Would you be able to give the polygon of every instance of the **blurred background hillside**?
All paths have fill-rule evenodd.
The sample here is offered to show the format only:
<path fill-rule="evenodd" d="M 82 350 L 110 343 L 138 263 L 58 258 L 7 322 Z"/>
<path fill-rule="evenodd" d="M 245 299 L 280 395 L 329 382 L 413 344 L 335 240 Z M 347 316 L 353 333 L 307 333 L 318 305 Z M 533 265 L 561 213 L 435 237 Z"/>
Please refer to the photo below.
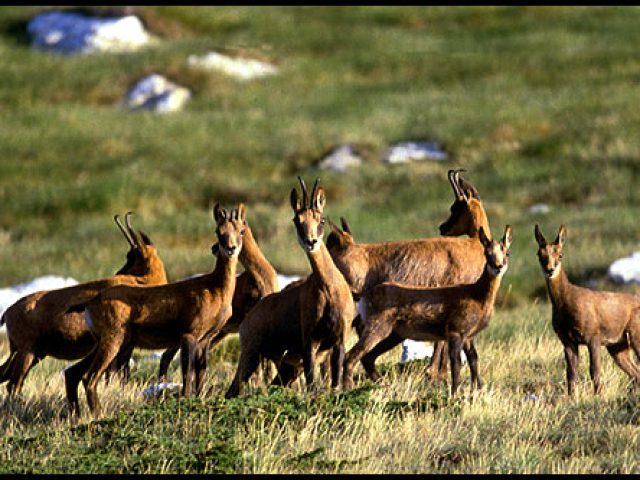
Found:
<path fill-rule="evenodd" d="M 593 286 L 636 291 L 636 286 L 616 286 L 607 279 L 607 268 L 616 259 L 640 249 L 638 172 L 640 168 L 640 53 L 640 8 L 628 7 L 137 7 L 125 11 L 138 16 L 154 40 L 147 46 L 128 53 L 61 54 L 32 47 L 26 25 L 46 7 L 0 7 L 0 286 L 15 284 L 41 275 L 58 274 L 84 281 L 112 274 L 123 264 L 126 245 L 111 217 L 133 209 L 132 225 L 145 231 L 156 243 L 172 281 L 213 268 L 210 247 L 215 238 L 210 207 L 217 201 L 228 207 L 244 202 L 259 244 L 281 274 L 306 274 L 310 267 L 296 243 L 288 198 L 300 174 L 310 183 L 319 175 L 328 195 L 326 212 L 332 219 L 347 218 L 359 242 L 438 236 L 438 225 L 447 218 L 453 196 L 445 174 L 449 168 L 466 168 L 465 177 L 480 190 L 494 234 L 508 223 L 515 227 L 510 269 L 504 281 L 499 304 L 512 307 L 546 295 L 537 263 L 533 226 L 538 222 L 547 238 L 554 238 L 561 222 L 568 227 L 566 267 L 572 281 Z M 154 72 L 190 90 L 191 96 L 181 110 L 162 114 L 151 111 L 131 111 L 121 106 L 128 89 Z M 214 51 L 275 65 L 277 74 L 246 80 L 189 66 L 188 57 Z M 383 161 L 390 146 L 405 141 L 434 142 L 446 153 L 446 160 L 427 159 L 392 165 Z M 324 156 L 342 145 L 351 145 L 362 158 L 362 164 L 339 173 L 318 168 Z M 98 7 L 88 13 L 112 13 Z"/>

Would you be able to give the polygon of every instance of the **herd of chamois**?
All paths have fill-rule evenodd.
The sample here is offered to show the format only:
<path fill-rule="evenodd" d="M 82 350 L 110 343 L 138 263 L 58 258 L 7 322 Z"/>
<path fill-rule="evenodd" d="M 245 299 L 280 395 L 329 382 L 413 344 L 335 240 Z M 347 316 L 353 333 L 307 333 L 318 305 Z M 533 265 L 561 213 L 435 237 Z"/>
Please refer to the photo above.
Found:
<path fill-rule="evenodd" d="M 439 226 L 441 237 L 357 244 L 347 221 L 341 217 L 341 228 L 325 217 L 326 195 L 317 178 L 309 194 L 303 178 L 297 177 L 302 191 L 292 188 L 290 199 L 297 241 L 310 262 L 311 274 L 279 291 L 276 271 L 261 251 L 251 231 L 244 203 L 228 210 L 216 204 L 213 210 L 217 241 L 211 248 L 216 261 L 211 273 L 168 284 L 163 262 L 148 235 L 131 227 L 129 211 L 123 225 L 118 215 L 113 218 L 130 246 L 124 266 L 111 277 L 50 291 L 40 291 L 23 297 L 7 309 L 0 320 L 6 327 L 10 350 L 9 357 L 0 368 L 0 382 L 8 382 L 8 395 L 19 395 L 29 370 L 47 356 L 78 362 L 64 370 L 66 394 L 71 412 L 79 415 L 78 387 L 82 381 L 91 413 L 97 417 L 102 411 L 97 394 L 98 381 L 120 371 L 126 382 L 133 348 L 163 349 L 158 376 L 163 382 L 172 359 L 180 349 L 183 396 L 202 393 L 209 351 L 230 333 L 239 333 L 240 357 L 233 380 L 226 393 L 226 398 L 237 397 L 263 361 L 272 361 L 278 372 L 270 383 L 288 386 L 302 374 L 308 389 L 315 392 L 323 383 L 316 372 L 318 365 L 334 390 L 353 388 L 353 371 L 359 361 L 371 380 L 379 380 L 375 359 L 407 339 L 436 342 L 427 375 L 433 379 L 445 379 L 450 365 L 452 397 L 460 384 L 461 352 L 465 353 L 469 365 L 472 389 L 481 388 L 475 336 L 489 324 L 502 277 L 508 268 L 512 229 L 508 224 L 500 240 L 492 238 L 489 222 L 477 189 L 460 175 L 465 170 L 449 170 L 448 178 L 455 197 L 447 220 Z M 618 366 L 640 387 L 640 366 L 632 359 L 632 350 L 640 361 L 640 297 L 631 294 L 596 291 L 570 284 L 561 264 L 567 229 L 561 224 L 556 240 L 548 242 L 535 224 L 534 234 L 538 245 L 538 256 L 552 306 L 552 325 L 564 348 L 568 394 L 573 396 L 579 345 L 587 345 L 590 357 L 590 374 L 596 394 L 600 389 L 600 346 L 605 345 Z M 353 327 L 359 339 L 348 352 L 344 347 Z M 237 276 L 238 261 L 245 270 Z M 327 221 L 330 231 L 323 242 Z"/>

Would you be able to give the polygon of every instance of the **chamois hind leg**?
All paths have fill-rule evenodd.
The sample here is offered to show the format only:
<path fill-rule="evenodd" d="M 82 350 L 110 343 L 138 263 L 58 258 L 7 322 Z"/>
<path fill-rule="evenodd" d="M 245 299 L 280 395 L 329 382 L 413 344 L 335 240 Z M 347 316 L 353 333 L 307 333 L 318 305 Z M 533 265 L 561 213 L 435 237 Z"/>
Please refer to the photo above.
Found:
<path fill-rule="evenodd" d="M 631 378 L 636 388 L 640 387 L 640 369 L 633 362 L 631 355 L 631 351 L 625 338 L 623 341 L 617 344 L 607 346 L 607 349 L 617 365 Z"/>
<path fill-rule="evenodd" d="M 471 375 L 471 386 L 472 392 L 475 388 L 482 389 L 482 383 L 478 371 L 478 357 L 473 338 L 464 343 L 463 348 L 468 362 Z"/>
<path fill-rule="evenodd" d="M 86 389 L 86 377 L 84 377 L 85 373 L 87 372 L 93 361 L 95 353 L 95 347 L 88 355 L 78 362 L 68 367 L 64 370 L 66 397 L 71 414 L 80 415 L 80 410 L 78 396 L 78 387 L 80 382 L 84 379 Z"/>
<path fill-rule="evenodd" d="M 297 379 L 301 372 L 301 368 L 295 366 L 289 363 L 285 362 L 281 362 L 277 367 L 277 373 L 269 385 L 276 386 L 284 386 L 288 387 Z"/>
<path fill-rule="evenodd" d="M 363 356 L 367 354 L 371 351 L 384 339 L 392 333 L 392 325 L 381 318 L 372 317 L 366 322 L 361 336 L 356 344 L 347 352 L 343 368 L 343 389 L 346 390 L 353 388 L 353 371 L 356 364 L 361 360 Z"/>
<path fill-rule="evenodd" d="M 0 366 L 0 383 L 3 383 L 9 380 L 11 371 L 13 366 L 13 361 L 17 353 L 15 346 L 11 340 L 9 341 L 10 347 L 9 356 L 5 362 Z"/>
<path fill-rule="evenodd" d="M 189 397 L 191 393 L 191 390 L 195 380 L 195 362 L 197 342 L 192 335 L 184 335 L 181 341 L 180 353 L 181 357 L 181 364 L 183 381 L 182 396 Z"/>
<path fill-rule="evenodd" d="M 433 346 L 433 354 L 428 367 L 428 372 L 429 378 L 433 381 L 446 381 L 448 373 L 448 349 L 447 342 L 443 341 L 436 341 Z"/>
<path fill-rule="evenodd" d="M 20 394 L 25 379 L 31 368 L 37 364 L 39 360 L 33 352 L 18 352 L 13 361 L 9 382 L 7 386 L 9 396 L 16 396 Z"/>
<path fill-rule="evenodd" d="M 462 340 L 459 334 L 453 333 L 448 334 L 448 352 L 451 370 L 451 396 L 454 397 L 458 388 L 460 379 L 461 361 Z"/>
<path fill-rule="evenodd" d="M 361 363 L 367 374 L 372 381 L 376 382 L 381 379 L 381 375 L 376 368 L 375 363 L 378 357 L 395 347 L 405 339 L 393 332 L 379 343 L 368 353 L 361 358 Z"/>
<path fill-rule="evenodd" d="M 99 380 L 111 363 L 116 357 L 124 340 L 124 333 L 120 333 L 110 336 L 105 335 L 99 342 L 95 351 L 91 365 L 83 377 L 83 381 L 86 381 L 85 388 L 89 407 L 94 417 L 100 416 L 101 412 L 101 406 L 97 394 L 97 389 Z M 103 338 L 108 340 L 103 341 Z"/>
<path fill-rule="evenodd" d="M 600 375 L 600 365 L 601 361 L 600 354 L 600 343 L 599 339 L 591 339 L 591 341 L 587 344 L 590 358 L 590 376 L 593 383 L 594 391 L 595 395 L 596 394 L 600 393 L 601 388 Z"/>
<path fill-rule="evenodd" d="M 249 353 L 245 353 L 247 349 L 241 345 L 241 353 L 235 376 L 230 386 L 225 395 L 227 399 L 236 397 L 241 394 L 242 387 L 249 379 L 256 369 L 257 369 L 260 362 L 260 358 L 258 354 L 253 352 Z"/>
<path fill-rule="evenodd" d="M 162 353 L 159 366 L 158 379 L 159 382 L 166 382 L 167 378 L 167 373 L 171 362 L 176 354 L 179 350 L 179 348 L 172 348 L 166 350 Z"/>

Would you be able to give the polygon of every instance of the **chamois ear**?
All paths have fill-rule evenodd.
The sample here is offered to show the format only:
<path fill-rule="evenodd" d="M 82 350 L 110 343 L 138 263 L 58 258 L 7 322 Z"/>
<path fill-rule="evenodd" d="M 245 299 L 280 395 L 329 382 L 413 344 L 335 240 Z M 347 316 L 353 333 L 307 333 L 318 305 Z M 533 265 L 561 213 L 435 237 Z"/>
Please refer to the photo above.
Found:
<path fill-rule="evenodd" d="M 147 234 L 142 231 L 143 230 L 138 230 L 138 232 L 141 238 L 145 245 L 151 246 L 153 243 Z"/>
<path fill-rule="evenodd" d="M 538 224 L 535 224 L 534 231 L 535 238 L 537 242 L 540 247 L 544 247 L 547 243 L 546 240 L 540 230 Z"/>
<path fill-rule="evenodd" d="M 240 203 L 237 210 L 238 214 L 237 219 L 243 223 L 244 223 L 246 218 L 246 208 L 244 204 L 245 203 Z"/>
<path fill-rule="evenodd" d="M 214 221 L 215 219 L 216 224 L 219 224 L 223 222 L 227 217 L 227 213 L 225 209 L 220 207 L 219 203 L 216 203 L 213 209 Z"/>
<path fill-rule="evenodd" d="M 219 243 L 217 242 L 213 244 L 211 248 L 212 254 L 217 257 L 219 253 Z"/>
<path fill-rule="evenodd" d="M 478 233 L 479 233 L 479 238 L 484 247 L 488 247 L 491 245 L 491 241 L 486 235 L 483 227 L 481 226 Z"/>
<path fill-rule="evenodd" d="M 316 209 L 320 211 L 323 211 L 326 203 L 326 196 L 323 188 L 322 187 L 318 187 L 315 197 L 314 202 Z"/>
<path fill-rule="evenodd" d="M 510 225 L 506 225 L 504 234 L 502 239 L 501 242 L 503 244 L 507 250 L 509 249 L 513 239 L 512 232 L 512 228 Z"/>
<path fill-rule="evenodd" d="M 330 217 L 326 217 L 326 221 L 327 220 L 332 231 L 339 235 L 342 235 L 342 230 L 332 221 Z"/>
<path fill-rule="evenodd" d="M 292 209 L 296 212 L 300 211 L 302 208 L 301 203 L 298 192 L 295 188 L 292 188 L 290 196 L 290 200 Z"/>
<path fill-rule="evenodd" d="M 353 236 L 351 229 L 347 221 L 344 217 L 340 217 L 341 221 L 342 228 L 344 231 L 352 236 Z"/>
<path fill-rule="evenodd" d="M 559 231 L 555 241 L 556 244 L 560 245 L 560 247 L 563 247 L 566 241 L 567 234 L 566 233 L 566 227 L 562 223 L 560 227 L 559 226 Z"/>

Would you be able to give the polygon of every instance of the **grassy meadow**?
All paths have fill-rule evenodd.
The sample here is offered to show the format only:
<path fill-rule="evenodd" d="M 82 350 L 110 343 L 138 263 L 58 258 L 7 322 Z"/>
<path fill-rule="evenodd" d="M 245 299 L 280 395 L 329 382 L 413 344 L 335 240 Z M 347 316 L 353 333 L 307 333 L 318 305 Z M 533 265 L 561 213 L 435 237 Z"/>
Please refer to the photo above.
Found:
<path fill-rule="evenodd" d="M 153 382 L 159 362 L 136 350 L 131 383 L 99 387 L 105 415 L 94 422 L 81 392 L 82 419 L 74 423 L 67 418 L 61 370 L 69 364 L 48 357 L 32 370 L 19 400 L 0 399 L 0 472 L 149 473 L 189 472 L 252 473 L 640 473 L 640 395 L 630 392 L 628 379 L 603 350 L 603 393 L 592 395 L 586 350 L 582 350 L 576 399 L 567 399 L 562 346 L 552 330 L 544 280 L 537 263 L 534 223 L 552 240 L 563 222 L 569 231 L 564 264 L 571 281 L 611 290 L 637 292 L 638 287 L 614 285 L 605 276 L 610 263 L 639 249 L 640 99 L 640 7 L 138 7 L 138 12 L 158 41 L 135 53 L 65 56 L 31 50 L 25 24 L 43 7 L 4 7 L 0 7 L 0 288 L 52 273 L 86 281 L 111 274 L 123 265 L 126 246 L 111 217 L 133 209 L 132 223 L 154 239 L 172 281 L 213 269 L 210 246 L 215 240 L 211 206 L 247 204 L 247 218 L 265 255 L 282 274 L 308 274 L 309 263 L 296 242 L 288 196 L 301 174 L 309 183 L 319 175 L 327 193 L 326 213 L 335 220 L 346 216 L 359 242 L 436 236 L 453 198 L 446 174 L 449 168 L 464 168 L 481 195 L 495 235 L 511 223 L 514 234 L 510 268 L 502 282 L 494 318 L 477 340 L 484 390 L 470 398 L 468 367 L 463 367 L 462 396 L 451 402 L 446 386 L 426 383 L 424 361 L 398 365 L 399 347 L 380 358 L 385 380 L 372 385 L 358 366 L 355 391 L 311 397 L 301 389 L 253 387 L 240 399 L 223 400 L 239 354 L 237 336 L 230 337 L 210 356 L 208 397 L 144 402 L 141 391 Z M 192 89 L 193 96 L 183 111 L 165 115 L 126 111 L 118 105 L 130 85 L 154 71 Z M 189 69 L 186 58 L 212 49 L 273 61 L 281 70 L 277 76 L 242 82 L 217 73 Z M 380 160 L 390 144 L 407 140 L 441 141 L 450 158 L 444 162 L 422 161 L 389 166 Z M 346 142 L 357 146 L 366 163 L 344 174 L 321 171 L 315 166 L 328 151 Z M 531 214 L 527 209 L 538 202 L 550 206 L 547 214 Z M 0 358 L 5 359 L 9 345 L 1 335 Z M 181 382 L 177 360 L 170 371 L 174 381 Z"/>

